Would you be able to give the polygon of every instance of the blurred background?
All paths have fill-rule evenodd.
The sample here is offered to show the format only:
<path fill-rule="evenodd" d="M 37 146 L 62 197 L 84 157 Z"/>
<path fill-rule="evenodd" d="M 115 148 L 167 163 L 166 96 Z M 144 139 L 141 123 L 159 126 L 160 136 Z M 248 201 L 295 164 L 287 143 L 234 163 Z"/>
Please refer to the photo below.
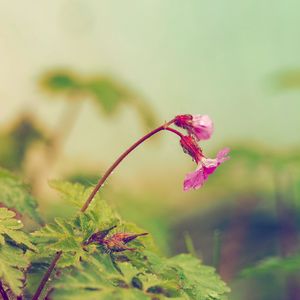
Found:
<path fill-rule="evenodd" d="M 122 151 L 150 130 L 173 118 L 177 113 L 208 114 L 215 122 L 215 132 L 211 140 L 200 143 L 207 156 L 214 157 L 219 149 L 226 146 L 231 148 L 231 160 L 218 169 L 202 189 L 190 192 L 182 192 L 182 182 L 185 174 L 195 167 L 189 157 L 183 154 L 176 137 L 164 132 L 144 144 L 127 159 L 109 179 L 101 193 L 124 217 L 137 223 L 152 233 L 166 255 L 189 251 L 200 257 L 204 263 L 215 266 L 222 277 L 232 288 L 231 300 L 300 299 L 300 254 L 298 241 L 300 225 L 300 139 L 300 78 L 299 1 L 236 1 L 218 2 L 190 0 L 153 0 L 107 1 L 85 0 L 19 1 L 0 1 L 0 165 L 20 175 L 31 185 L 33 193 L 39 200 L 41 213 L 48 219 L 67 213 L 56 195 L 48 186 L 49 179 L 66 179 L 92 186 Z"/>

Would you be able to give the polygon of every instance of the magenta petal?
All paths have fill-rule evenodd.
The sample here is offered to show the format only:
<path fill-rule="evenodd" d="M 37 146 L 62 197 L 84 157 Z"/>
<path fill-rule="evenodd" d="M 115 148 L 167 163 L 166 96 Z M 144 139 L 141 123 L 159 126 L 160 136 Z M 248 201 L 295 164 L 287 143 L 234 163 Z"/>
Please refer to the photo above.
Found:
<path fill-rule="evenodd" d="M 186 174 L 184 181 L 184 191 L 187 191 L 191 189 L 196 189 L 200 188 L 203 184 L 205 180 L 203 172 L 203 169 L 201 165 L 199 165 L 197 169 L 193 172 Z"/>
<path fill-rule="evenodd" d="M 213 122 L 209 116 L 207 115 L 193 115 L 192 122 L 192 128 L 190 129 L 191 133 L 195 135 L 198 140 L 203 140 L 208 139 L 210 138 L 212 134 L 214 129 Z"/>
<path fill-rule="evenodd" d="M 230 150 L 229 148 L 225 148 L 221 150 L 220 150 L 217 155 L 217 159 L 219 163 L 220 164 L 224 162 L 230 158 L 227 156 Z"/>
<path fill-rule="evenodd" d="M 208 175 L 212 174 L 216 169 L 219 165 L 220 164 L 218 160 L 217 159 L 203 158 L 202 160 L 203 168 L 203 172 L 205 180 L 208 178 Z"/>

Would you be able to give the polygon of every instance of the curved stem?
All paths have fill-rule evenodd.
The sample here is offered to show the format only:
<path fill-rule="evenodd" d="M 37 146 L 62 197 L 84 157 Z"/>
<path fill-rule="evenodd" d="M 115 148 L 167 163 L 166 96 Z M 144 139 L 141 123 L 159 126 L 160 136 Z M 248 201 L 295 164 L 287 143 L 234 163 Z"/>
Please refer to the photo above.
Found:
<path fill-rule="evenodd" d="M 60 252 L 57 252 L 51 263 L 43 277 L 32 299 L 33 300 L 38 300 L 40 295 L 46 284 L 57 262 L 62 254 L 62 251 L 58 251 Z"/>
<path fill-rule="evenodd" d="M 9 300 L 9 298 L 6 292 L 3 287 L 1 280 L 0 283 L 0 293 L 3 299 L 4 300 Z"/>
<path fill-rule="evenodd" d="M 80 211 L 85 212 L 94 198 L 97 193 L 104 183 L 114 170 L 123 160 L 125 158 L 136 148 L 145 141 L 157 133 L 163 130 L 167 130 L 174 133 L 180 137 L 184 136 L 180 132 L 167 126 L 171 125 L 174 121 L 174 119 L 158 127 L 141 138 L 125 151 L 123 152 L 105 173 L 98 182 L 94 189 L 93 189 L 91 193 L 82 207 Z M 56 253 L 56 254 L 49 267 L 43 277 L 40 283 L 38 288 L 33 297 L 32 300 L 38 300 L 38 299 L 48 280 L 57 262 L 62 254 L 62 250 Z"/>
<path fill-rule="evenodd" d="M 176 130 L 168 127 L 173 121 L 173 120 L 155 129 L 144 136 L 135 143 L 119 156 L 119 157 L 105 173 L 98 182 L 81 209 L 81 212 L 85 212 L 88 207 L 99 190 L 107 179 L 117 166 L 121 163 L 124 158 L 128 156 L 131 152 L 146 140 L 150 138 L 150 137 L 163 130 L 167 130 L 172 132 L 182 137 L 182 134 Z"/>
<path fill-rule="evenodd" d="M 168 127 L 166 127 L 165 130 L 172 132 L 179 136 L 181 138 L 185 137 L 184 136 L 183 134 L 176 130 L 172 128 Z"/>

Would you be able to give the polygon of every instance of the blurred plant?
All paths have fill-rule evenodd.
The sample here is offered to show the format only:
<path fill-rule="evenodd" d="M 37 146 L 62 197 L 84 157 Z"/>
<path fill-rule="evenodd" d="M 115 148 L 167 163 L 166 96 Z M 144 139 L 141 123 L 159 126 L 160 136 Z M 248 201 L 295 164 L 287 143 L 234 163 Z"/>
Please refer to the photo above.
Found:
<path fill-rule="evenodd" d="M 278 88 L 286 90 L 291 89 L 299 89 L 300 87 L 300 70 L 298 69 L 292 69 L 288 70 L 285 70 L 274 75 L 274 79 L 273 81 Z"/>
<path fill-rule="evenodd" d="M 203 210 L 196 195 L 194 203 L 190 201 L 187 209 L 186 205 L 176 216 L 186 214 L 185 219 L 175 220 L 176 224 L 171 230 L 176 231 L 173 244 L 177 251 L 181 251 L 186 248 L 182 240 L 184 233 L 187 229 L 195 242 L 196 252 L 203 254 L 204 263 L 213 264 L 219 272 L 223 280 L 233 286 L 234 294 L 241 293 L 236 299 L 274 299 L 270 297 L 265 297 L 268 285 L 275 299 L 295 299 L 295 290 L 299 293 L 300 279 L 299 272 L 287 270 L 295 260 L 292 258 L 299 256 L 300 176 L 299 170 L 300 164 L 299 148 L 290 149 L 278 148 L 274 149 L 261 146 L 257 143 L 248 143 L 242 144 L 233 144 L 231 152 L 232 161 L 222 167 L 222 172 L 216 173 L 202 192 L 202 196 L 210 205 L 204 213 L 195 213 L 199 208 Z M 263 259 L 267 259 L 269 255 L 277 263 L 286 259 L 290 262 L 289 267 L 283 267 L 283 272 L 279 271 L 280 266 L 255 274 L 254 264 Z M 209 245 L 214 243 L 213 233 L 217 229 L 220 233 L 220 259 L 217 263 Z M 246 267 L 254 271 L 247 278 L 239 276 L 240 272 Z M 254 295 L 247 293 L 246 286 L 251 290 L 255 283 L 258 292 Z M 281 292 L 286 294 L 281 298 L 277 294 Z"/>
<path fill-rule="evenodd" d="M 153 112 L 146 102 L 141 99 L 135 92 L 129 89 L 114 79 L 106 75 L 100 76 L 101 75 L 89 76 L 81 76 L 69 70 L 53 70 L 41 76 L 40 85 L 45 91 L 53 95 L 61 95 L 71 102 L 76 102 L 81 101 L 87 98 L 92 100 L 99 109 L 105 114 L 109 116 L 116 113 L 119 109 L 121 105 L 128 104 L 133 106 L 138 112 L 147 128 L 149 127 L 153 127 L 155 122 L 155 117 Z"/>
<path fill-rule="evenodd" d="M 80 112 L 80 105 L 84 99 L 91 99 L 95 104 L 105 115 L 110 116 L 116 113 L 122 105 L 127 104 L 135 108 L 147 127 L 154 125 L 155 118 L 151 108 L 134 92 L 128 89 L 115 80 L 107 76 L 88 76 L 84 77 L 67 70 L 53 70 L 42 75 L 39 81 L 41 88 L 46 92 L 52 95 L 61 96 L 69 101 L 66 108 L 52 133 L 39 124 L 32 115 L 27 113 L 18 117 L 14 124 L 7 129 L 0 132 L 1 141 L 0 150 L 0 162 L 2 166 L 20 173 L 25 173 L 30 180 L 35 194 L 39 194 L 39 186 L 45 174 L 47 174 L 62 152 L 63 146 L 75 123 Z M 30 163 L 24 168 L 24 162 L 30 149 L 36 142 L 42 142 L 46 147 L 40 147 L 39 150 L 44 150 L 41 156 L 45 161 L 39 165 L 40 170 L 36 165 L 32 171 Z M 26 168 L 30 169 L 29 175 Z"/>
<path fill-rule="evenodd" d="M 42 219 L 41 219 L 37 210 L 37 206 L 38 206 L 37 202 L 34 198 L 30 193 L 27 185 L 26 185 L 17 177 L 10 172 L 4 169 L 0 168 L 0 205 L 2 205 L 13 210 L 15 210 L 19 217 L 26 216 L 39 223 L 42 223 Z"/>
<path fill-rule="evenodd" d="M 35 143 L 40 141 L 44 142 L 47 141 L 47 135 L 45 130 L 40 127 L 35 118 L 27 113 L 17 118 L 13 125 L 9 128 L 0 132 L 1 143 L 0 148 L 0 164 L 4 167 L 12 170 L 19 171 L 22 169 L 23 163 L 27 152 L 30 147 Z"/>
<path fill-rule="evenodd" d="M 117 213 L 101 199 L 98 192 L 112 172 L 121 162 L 124 158 L 145 141 L 160 131 L 166 131 L 174 133 L 182 139 L 186 137 L 178 131 L 170 127 L 174 123 L 174 119 L 148 133 L 129 148 L 116 160 L 100 179 L 94 188 L 88 188 L 77 183 L 53 181 L 50 185 L 62 194 L 63 201 L 67 201 L 69 205 L 74 207 L 74 212 L 70 218 L 57 218 L 51 223 L 39 228 L 31 234 L 31 240 L 26 232 L 21 231 L 22 226 L 21 221 L 15 219 L 15 213 L 5 208 L 0 208 L 0 250 L 1 254 L 0 265 L 0 293 L 4 299 L 20 299 L 24 296 L 27 300 L 31 295 L 33 300 L 52 297 L 56 299 L 146 299 L 153 300 L 171 298 L 181 299 L 226 300 L 229 290 L 215 273 L 213 268 L 204 266 L 198 259 L 190 255 L 181 254 L 171 258 L 161 257 L 152 238 L 148 234 L 133 224 L 123 221 Z M 4 189 L 12 189 L 11 182 L 17 183 L 19 191 L 22 186 L 20 182 L 8 172 L 2 171 L 2 177 Z M 197 151 L 192 154 L 202 155 L 201 149 L 196 147 Z M 14 199 L 16 195 L 12 191 L 7 194 Z M 184 147 L 189 153 L 192 148 Z M 142 237 L 143 243 L 137 239 Z M 55 267 L 57 272 L 52 274 Z M 51 260 L 52 255 L 56 256 Z"/>

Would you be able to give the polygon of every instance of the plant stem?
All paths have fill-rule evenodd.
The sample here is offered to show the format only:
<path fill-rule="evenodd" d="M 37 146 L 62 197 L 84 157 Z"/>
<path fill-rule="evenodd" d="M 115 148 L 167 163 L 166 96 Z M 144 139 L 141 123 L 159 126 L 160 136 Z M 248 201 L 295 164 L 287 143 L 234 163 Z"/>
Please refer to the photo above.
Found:
<path fill-rule="evenodd" d="M 80 211 L 85 212 L 99 190 L 103 185 L 107 179 L 118 165 L 136 148 L 145 141 L 157 133 L 163 130 L 167 130 L 174 133 L 180 137 L 184 136 L 180 132 L 167 126 L 171 125 L 175 120 L 171 120 L 163 125 L 158 127 L 141 138 L 125 151 L 119 157 L 104 174 L 99 181 L 91 193 L 82 207 Z M 48 280 L 57 262 L 62 254 L 62 250 L 56 253 L 56 254 L 49 267 L 43 277 L 40 283 L 38 288 L 33 297 L 32 300 L 38 300 L 38 299 Z"/>
<path fill-rule="evenodd" d="M 163 130 L 167 130 L 172 132 L 176 134 L 182 138 L 182 134 L 176 130 L 168 127 L 173 121 L 173 120 L 155 129 L 144 136 L 136 142 L 124 152 L 118 158 L 105 173 L 98 182 L 81 209 L 81 212 L 85 212 L 99 190 L 103 185 L 107 179 L 117 166 L 121 163 L 124 158 L 128 156 L 131 152 L 146 140 L 150 138 L 150 137 Z"/>
<path fill-rule="evenodd" d="M 40 295 L 46 284 L 57 262 L 62 254 L 62 251 L 58 251 L 60 252 L 57 252 L 51 263 L 43 277 L 32 299 L 33 300 L 38 300 Z"/>
<path fill-rule="evenodd" d="M 3 299 L 4 300 L 9 300 L 9 298 L 6 292 L 3 287 L 1 280 L 0 283 L 0 293 Z"/>
<path fill-rule="evenodd" d="M 221 234 L 220 230 L 216 229 L 213 234 L 213 258 L 212 263 L 216 270 L 219 271 L 220 258 L 221 250 Z"/>

